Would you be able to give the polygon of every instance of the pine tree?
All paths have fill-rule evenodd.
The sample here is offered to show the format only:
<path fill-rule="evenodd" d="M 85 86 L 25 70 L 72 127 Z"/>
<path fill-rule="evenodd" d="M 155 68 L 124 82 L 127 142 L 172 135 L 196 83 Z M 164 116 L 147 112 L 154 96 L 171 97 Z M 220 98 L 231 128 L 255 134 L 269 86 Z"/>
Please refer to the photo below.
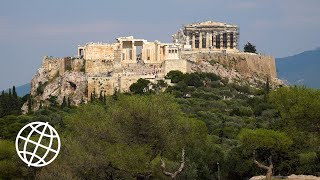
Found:
<path fill-rule="evenodd" d="M 255 53 L 256 53 L 257 49 L 256 51 L 256 46 L 250 43 L 250 42 L 246 42 L 248 43 L 244 46 L 244 52 Z"/>

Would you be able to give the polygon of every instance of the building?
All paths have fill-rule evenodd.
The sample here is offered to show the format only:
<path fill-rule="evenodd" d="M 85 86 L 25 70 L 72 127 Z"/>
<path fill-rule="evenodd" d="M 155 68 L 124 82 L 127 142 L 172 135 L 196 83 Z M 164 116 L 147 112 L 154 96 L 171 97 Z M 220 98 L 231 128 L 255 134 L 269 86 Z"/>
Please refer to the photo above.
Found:
<path fill-rule="evenodd" d="M 175 34 L 173 36 L 173 41 L 177 43 L 182 44 L 185 50 L 202 51 L 218 51 L 235 52 L 239 52 L 239 27 L 236 25 L 232 25 L 224 23 L 219 22 L 207 21 L 208 22 L 195 23 L 186 25 Z"/>

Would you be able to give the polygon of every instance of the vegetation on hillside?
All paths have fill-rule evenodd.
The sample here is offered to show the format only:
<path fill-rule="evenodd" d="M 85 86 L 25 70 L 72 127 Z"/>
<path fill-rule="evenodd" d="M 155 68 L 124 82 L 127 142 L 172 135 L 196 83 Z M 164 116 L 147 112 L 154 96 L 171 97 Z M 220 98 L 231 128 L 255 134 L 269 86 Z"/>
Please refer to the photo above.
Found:
<path fill-rule="evenodd" d="M 270 90 L 268 84 L 262 89 L 234 84 L 211 73 L 196 73 L 184 74 L 178 71 L 171 71 L 166 77 L 176 84 L 165 89 L 168 85 L 163 81 L 155 84 L 145 80 L 140 80 L 130 87 L 131 93 L 122 94 L 117 92 L 113 96 L 101 98 L 92 97 L 92 102 L 76 107 L 68 107 L 66 98 L 63 106 L 44 107 L 38 111 L 27 115 L 18 115 L 13 112 L 0 118 L 0 173 L 0 179 L 7 179 L 19 177 L 30 177 L 44 179 L 171 179 L 161 171 L 162 161 L 166 166 L 166 171 L 175 172 L 181 166 L 182 150 L 185 151 L 183 171 L 177 175 L 175 179 L 219 179 L 217 178 L 234 180 L 247 179 L 255 175 L 266 174 L 265 170 L 257 167 L 254 160 L 265 165 L 272 159 L 274 175 L 305 174 L 316 174 L 320 172 L 320 91 L 301 87 L 283 87 L 276 90 Z M 41 121 L 48 122 L 58 130 L 62 143 L 62 149 L 57 159 L 50 165 L 41 169 L 27 168 L 15 154 L 13 146 L 15 136 L 21 127 L 31 121 Z"/>

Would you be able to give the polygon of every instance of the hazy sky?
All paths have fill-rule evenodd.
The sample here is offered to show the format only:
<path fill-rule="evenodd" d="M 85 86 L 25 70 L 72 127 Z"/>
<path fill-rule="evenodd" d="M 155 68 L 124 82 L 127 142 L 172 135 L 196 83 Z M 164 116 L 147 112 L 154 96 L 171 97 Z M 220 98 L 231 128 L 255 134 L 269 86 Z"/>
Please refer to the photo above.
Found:
<path fill-rule="evenodd" d="M 258 51 L 278 57 L 291 55 L 320 46 L 320 0 L 243 0 L 226 0 L 222 1 L 208 0 L 116 0 L 112 1 L 100 0 L 2 0 L 0 7 L 0 90 L 15 85 L 19 85 L 29 82 L 34 74 L 41 64 L 43 56 L 50 55 L 59 57 L 76 55 L 77 45 L 89 42 L 114 42 L 116 37 L 132 35 L 149 40 L 159 40 L 163 42 L 171 42 L 171 35 L 184 24 L 195 22 L 211 20 L 237 24 L 240 26 L 240 47 L 249 40 L 257 46 Z"/>

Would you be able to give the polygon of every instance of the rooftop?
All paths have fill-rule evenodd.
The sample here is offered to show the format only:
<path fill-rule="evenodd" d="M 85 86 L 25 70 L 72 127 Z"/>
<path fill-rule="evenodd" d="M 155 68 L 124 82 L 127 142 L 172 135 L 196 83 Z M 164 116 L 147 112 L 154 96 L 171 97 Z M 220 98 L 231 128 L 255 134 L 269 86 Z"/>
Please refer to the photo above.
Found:
<path fill-rule="evenodd" d="M 210 21 L 205 21 L 207 22 L 194 23 L 186 25 L 185 27 L 213 27 L 211 26 L 220 27 L 239 27 L 236 25 L 232 24 L 228 24 L 220 22 Z"/>

